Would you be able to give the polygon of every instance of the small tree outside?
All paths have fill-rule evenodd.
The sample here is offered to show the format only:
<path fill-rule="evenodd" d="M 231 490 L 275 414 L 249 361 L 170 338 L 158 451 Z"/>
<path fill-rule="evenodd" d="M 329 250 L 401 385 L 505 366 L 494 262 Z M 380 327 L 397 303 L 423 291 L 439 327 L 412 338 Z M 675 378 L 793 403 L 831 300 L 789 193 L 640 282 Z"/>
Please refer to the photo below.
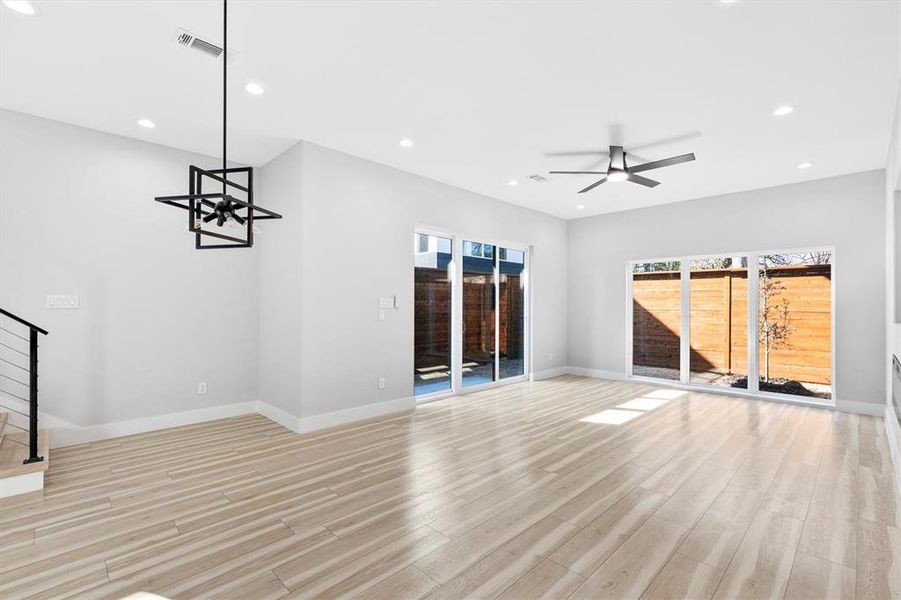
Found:
<path fill-rule="evenodd" d="M 790 319 L 789 302 L 784 298 L 778 298 L 785 290 L 785 285 L 781 280 L 772 278 L 768 270 L 770 256 L 762 256 L 761 266 L 759 270 L 759 338 L 764 348 L 764 356 L 763 375 L 764 381 L 769 382 L 769 357 L 772 350 L 782 348 L 790 348 L 790 338 L 792 330 Z"/>

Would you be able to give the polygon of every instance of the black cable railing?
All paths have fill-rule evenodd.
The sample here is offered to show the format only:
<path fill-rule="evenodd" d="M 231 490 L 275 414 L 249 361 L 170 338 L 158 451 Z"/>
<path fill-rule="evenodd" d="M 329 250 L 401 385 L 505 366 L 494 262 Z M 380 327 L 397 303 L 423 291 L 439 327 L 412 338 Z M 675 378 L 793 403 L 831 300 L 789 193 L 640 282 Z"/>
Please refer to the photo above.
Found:
<path fill-rule="evenodd" d="M 6 326 L 0 326 L 0 352 L 9 351 L 5 357 L 0 357 L 0 367 L 5 364 L 15 369 L 0 372 L 0 391 L 11 397 L 27 403 L 27 413 L 7 405 L 1 405 L 5 410 L 28 418 L 28 427 L 26 428 L 7 422 L 7 425 L 28 432 L 29 457 L 23 461 L 25 464 L 42 461 L 45 457 L 38 455 L 38 335 L 48 335 L 48 331 L 1 308 L 0 315 L 27 328 L 27 336 L 17 333 Z M 15 387 L 17 394 L 9 390 L 4 384 Z M 27 361 L 27 367 L 17 361 Z M 27 352 L 21 347 L 27 343 Z"/>

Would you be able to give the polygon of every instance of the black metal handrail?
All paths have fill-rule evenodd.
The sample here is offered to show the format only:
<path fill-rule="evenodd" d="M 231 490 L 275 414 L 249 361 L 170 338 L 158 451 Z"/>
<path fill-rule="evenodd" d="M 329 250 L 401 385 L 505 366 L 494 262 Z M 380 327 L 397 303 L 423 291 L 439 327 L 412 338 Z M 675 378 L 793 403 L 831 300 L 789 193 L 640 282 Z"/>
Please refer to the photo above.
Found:
<path fill-rule="evenodd" d="M 0 314 L 1 314 L 10 318 L 29 328 L 34 330 L 44 335 L 49 335 L 49 332 L 42 328 L 28 321 L 1 308 L 0 309 Z"/>
<path fill-rule="evenodd" d="M 29 367 L 27 371 L 30 379 L 27 385 L 29 392 L 29 409 L 28 413 L 29 425 L 28 431 L 29 437 L 29 457 L 22 462 L 26 464 L 45 460 L 38 453 L 38 334 L 49 335 L 48 331 L 20 317 L 0 308 L 0 314 L 13 320 L 27 327 L 29 331 L 28 341 L 29 349 L 27 355 L 29 359 Z M 24 382 L 18 380 L 11 377 L 3 376 L 24 386 Z M 5 360 L 2 362 L 7 362 L 23 370 L 27 369 L 19 365 Z M 8 333 L 24 340 L 24 337 L 4 329 Z M 19 350 L 9 347 L 20 354 L 26 354 Z M 22 397 L 9 393 L 18 398 Z"/>

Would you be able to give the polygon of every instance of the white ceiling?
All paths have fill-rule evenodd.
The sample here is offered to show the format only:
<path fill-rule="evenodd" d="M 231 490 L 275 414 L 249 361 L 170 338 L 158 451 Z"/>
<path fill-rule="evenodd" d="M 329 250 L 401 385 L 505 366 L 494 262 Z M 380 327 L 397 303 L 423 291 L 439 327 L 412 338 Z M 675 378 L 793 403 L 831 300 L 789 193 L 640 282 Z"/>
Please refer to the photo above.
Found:
<path fill-rule="evenodd" d="M 893 2 L 633 2 L 436 2 L 422 3 L 230 1 L 229 46 L 241 53 L 230 66 L 230 157 L 259 166 L 301 138 L 517 204 L 570 218 L 884 167 L 896 81 L 897 3 Z M 60 1 L 38 3 L 39 17 L 26 17 L 0 9 L 0 106 L 118 134 L 218 156 L 222 76 L 215 60 L 173 43 L 177 26 L 217 42 L 221 41 L 221 7 L 218 2 Z M 607 168 L 600 157 L 552 155 L 568 151 L 604 149 L 613 142 L 647 161 L 694 150 L 698 161 L 644 174 L 663 182 L 654 190 L 627 183 L 606 184 L 585 195 L 575 192 L 593 181 L 590 176 L 555 176 L 540 184 L 527 178 L 554 169 Z M 266 94 L 255 98 L 242 89 L 249 79 L 263 84 Z M 770 113 L 781 103 L 798 106 L 792 115 L 778 119 Z M 134 123 L 140 116 L 155 120 L 158 128 L 146 131 Z M 403 136 L 416 141 L 410 150 L 397 146 Z M 795 169 L 803 161 L 815 163 L 813 169 Z"/>

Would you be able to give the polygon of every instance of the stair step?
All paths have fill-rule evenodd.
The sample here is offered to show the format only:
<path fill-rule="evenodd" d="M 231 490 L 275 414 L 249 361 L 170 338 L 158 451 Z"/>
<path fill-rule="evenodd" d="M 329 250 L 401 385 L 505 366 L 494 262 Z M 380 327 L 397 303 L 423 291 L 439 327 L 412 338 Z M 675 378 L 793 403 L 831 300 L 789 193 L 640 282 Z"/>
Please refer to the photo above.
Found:
<path fill-rule="evenodd" d="M 48 429 L 40 429 L 38 437 L 38 454 L 44 457 L 43 461 L 27 464 L 22 463 L 28 456 L 28 432 L 21 432 L 4 435 L 0 444 L 0 478 L 22 475 L 39 471 L 46 471 L 49 466 L 49 457 L 50 447 L 49 438 L 50 434 Z"/>

